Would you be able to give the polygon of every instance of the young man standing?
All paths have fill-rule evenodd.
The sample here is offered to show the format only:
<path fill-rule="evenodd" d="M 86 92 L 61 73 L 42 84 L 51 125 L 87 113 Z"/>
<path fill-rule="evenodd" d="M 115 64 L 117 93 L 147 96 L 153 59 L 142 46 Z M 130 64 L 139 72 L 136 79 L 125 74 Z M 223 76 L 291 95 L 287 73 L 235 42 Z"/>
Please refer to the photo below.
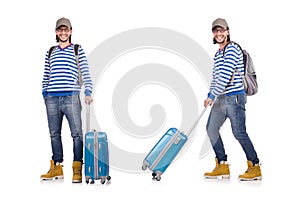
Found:
<path fill-rule="evenodd" d="M 250 139 L 246 131 L 245 118 L 245 114 L 246 94 L 243 86 L 242 77 L 235 71 L 238 70 L 244 75 L 243 55 L 241 50 L 235 43 L 230 43 L 230 34 L 228 25 L 225 19 L 218 18 L 212 23 L 213 40 L 214 44 L 219 44 L 219 48 L 214 58 L 213 78 L 209 89 L 208 97 L 204 102 L 204 106 L 212 105 L 211 111 L 206 126 L 207 133 L 216 156 L 215 158 L 216 166 L 212 172 L 208 172 L 204 174 L 204 177 L 209 178 L 216 178 L 220 177 L 225 178 L 230 178 L 230 173 L 229 166 L 227 162 L 227 158 L 221 136 L 220 135 L 220 129 L 227 118 L 229 118 L 234 136 L 240 144 L 246 156 L 248 168 L 244 174 L 239 175 L 239 180 L 254 180 L 261 179 L 262 177 L 258 156 Z M 226 49 L 223 48 L 227 45 Z"/>
<path fill-rule="evenodd" d="M 55 28 L 56 36 L 56 40 L 58 44 L 51 53 L 47 50 L 45 61 L 44 73 L 42 83 L 42 93 L 45 103 L 47 112 L 48 124 L 50 134 L 52 151 L 52 158 L 50 161 L 50 170 L 45 174 L 41 175 L 41 179 L 46 180 L 61 178 L 63 178 L 63 170 L 62 166 L 63 158 L 63 147 L 61 137 L 61 132 L 63 117 L 66 116 L 70 129 L 73 140 L 73 165 L 72 163 L 73 172 L 72 183 L 78 183 L 82 182 L 83 147 L 83 139 L 81 113 L 81 107 L 80 94 L 81 86 L 80 79 L 81 77 L 84 85 L 85 103 L 89 104 L 93 101 L 91 95 L 93 86 L 85 53 L 83 49 L 79 46 L 78 53 L 78 66 L 73 43 L 71 43 L 72 28 L 70 20 L 66 18 L 61 18 L 57 20 Z M 82 76 L 79 75 L 80 71 Z"/>

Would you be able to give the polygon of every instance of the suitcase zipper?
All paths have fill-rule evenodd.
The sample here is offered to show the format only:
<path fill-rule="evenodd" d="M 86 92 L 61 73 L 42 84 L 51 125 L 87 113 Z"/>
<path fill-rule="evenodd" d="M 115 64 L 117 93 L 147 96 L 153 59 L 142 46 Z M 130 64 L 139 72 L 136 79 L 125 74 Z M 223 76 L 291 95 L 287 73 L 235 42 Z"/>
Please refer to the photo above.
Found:
<path fill-rule="evenodd" d="M 94 131 L 94 173 L 95 179 L 98 179 L 98 138 L 97 133 L 98 132 Z"/>

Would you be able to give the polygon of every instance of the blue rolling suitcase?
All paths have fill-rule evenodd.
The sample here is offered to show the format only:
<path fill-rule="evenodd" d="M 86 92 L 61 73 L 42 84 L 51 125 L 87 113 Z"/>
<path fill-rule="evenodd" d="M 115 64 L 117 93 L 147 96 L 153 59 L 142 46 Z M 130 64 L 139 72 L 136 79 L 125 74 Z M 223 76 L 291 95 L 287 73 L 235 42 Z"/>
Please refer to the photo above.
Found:
<path fill-rule="evenodd" d="M 175 158 L 182 148 L 188 139 L 188 137 L 197 125 L 199 121 L 209 105 L 208 104 L 193 124 L 190 130 L 186 133 L 183 132 L 175 128 L 171 128 L 165 133 L 151 150 L 145 158 L 143 162 L 142 169 L 146 171 L 147 168 L 152 171 L 152 175 L 154 180 L 160 181 L 161 180 L 161 176 L 166 170 Z"/>
<path fill-rule="evenodd" d="M 96 180 L 100 180 L 101 184 L 104 184 L 107 180 L 109 183 L 111 178 L 109 175 L 109 154 L 108 149 L 107 134 L 104 132 L 93 131 L 89 131 L 89 125 L 90 120 L 89 105 L 87 105 L 87 132 L 85 134 L 84 159 L 85 179 L 87 184 L 93 184 Z"/>

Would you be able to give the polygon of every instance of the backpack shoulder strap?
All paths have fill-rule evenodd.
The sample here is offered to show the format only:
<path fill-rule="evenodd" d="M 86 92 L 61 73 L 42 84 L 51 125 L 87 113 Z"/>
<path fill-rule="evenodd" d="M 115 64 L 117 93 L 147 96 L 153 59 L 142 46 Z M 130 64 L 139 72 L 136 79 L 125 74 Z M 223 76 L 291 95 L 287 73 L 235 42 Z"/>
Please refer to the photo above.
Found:
<path fill-rule="evenodd" d="M 247 64 L 247 60 L 248 62 L 247 57 L 247 51 L 242 48 L 238 43 L 231 41 L 233 43 L 239 47 L 243 55 L 244 70 L 245 74 L 246 74 L 247 66 L 246 68 Z M 237 68 L 237 72 L 238 72 L 240 76 L 243 76 L 239 70 Z"/>
<path fill-rule="evenodd" d="M 78 44 L 74 44 L 74 51 L 76 56 L 78 56 L 79 49 L 80 45 Z"/>
<path fill-rule="evenodd" d="M 49 60 L 53 51 L 56 47 L 57 46 L 51 46 L 48 52 L 48 58 Z"/>
<path fill-rule="evenodd" d="M 243 50 L 239 44 L 233 41 L 229 41 L 225 46 L 223 51 L 223 55 L 224 57 L 225 50 L 228 45 L 232 43 L 238 46 L 242 52 L 243 53 Z M 243 76 L 240 71 L 236 68 L 235 67 L 235 71 L 242 77 Z M 231 78 L 230 83 L 233 83 L 234 79 L 234 72 Z M 244 64 L 245 62 L 245 57 L 243 54 L 243 58 Z"/>
<path fill-rule="evenodd" d="M 79 49 L 80 45 L 78 44 L 74 44 L 74 50 L 76 61 L 76 62 L 78 69 L 80 68 L 79 63 Z"/>
<path fill-rule="evenodd" d="M 74 50 L 76 61 L 76 62 L 79 70 L 80 67 L 79 66 L 79 49 L 80 45 L 78 44 L 74 44 Z"/>
<path fill-rule="evenodd" d="M 79 51 L 80 45 L 78 44 L 74 44 L 74 50 L 76 61 L 78 71 L 79 79 L 79 85 L 81 86 L 83 83 L 82 78 L 82 74 L 79 63 Z"/>
<path fill-rule="evenodd" d="M 232 43 L 238 46 L 241 50 L 243 53 L 243 50 L 239 44 L 233 41 L 229 41 L 225 46 L 223 51 L 223 55 L 224 57 L 225 50 L 228 45 Z"/>
<path fill-rule="evenodd" d="M 225 51 L 226 49 L 229 44 L 233 43 L 233 41 L 229 41 L 225 46 L 223 52 L 223 57 L 225 53 Z"/>

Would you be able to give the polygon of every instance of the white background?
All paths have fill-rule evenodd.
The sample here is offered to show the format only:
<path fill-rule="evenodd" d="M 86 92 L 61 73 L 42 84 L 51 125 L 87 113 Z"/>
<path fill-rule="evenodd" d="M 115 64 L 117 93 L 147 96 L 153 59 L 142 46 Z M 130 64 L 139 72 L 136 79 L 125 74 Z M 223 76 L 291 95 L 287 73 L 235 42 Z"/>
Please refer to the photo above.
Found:
<path fill-rule="evenodd" d="M 299 175 L 299 143 L 297 138 L 299 117 L 298 93 L 299 65 L 298 61 L 299 33 L 299 11 L 294 0 L 274 1 L 236 1 L 232 0 L 196 1 L 156 0 L 148 1 L 140 0 L 133 1 L 129 0 L 89 1 L 66 0 L 38 1 L 30 0 L 1 1 L 0 11 L 1 29 L 1 75 L 0 79 L 2 88 L 0 108 L 2 114 L 0 128 L 1 178 L 0 176 L 2 198 L 6 192 L 11 197 L 17 194 L 27 196 L 60 197 L 64 196 L 73 197 L 96 196 L 167 197 L 181 197 L 191 193 L 193 197 L 209 196 L 214 197 L 226 196 L 259 197 L 270 195 L 284 196 L 288 193 L 296 194 Z M 211 23 L 216 17 L 226 18 L 231 30 L 231 39 L 238 42 L 251 53 L 259 77 L 259 94 L 248 99 L 247 108 L 247 127 L 262 164 L 263 181 L 257 182 L 238 182 L 237 177 L 246 170 L 246 160 L 238 142 L 233 138 L 228 122 L 222 131 L 232 174 L 231 180 L 221 181 L 203 180 L 203 173 L 214 168 L 214 156 L 211 151 L 205 158 L 199 158 L 199 152 L 204 139 L 206 118 L 199 123 L 198 134 L 189 150 L 165 172 L 160 182 L 151 181 L 151 174 L 131 174 L 111 169 L 112 184 L 103 186 L 99 185 L 89 186 L 84 183 L 75 185 L 71 184 L 71 164 L 72 158 L 71 141 L 68 126 L 64 125 L 63 134 L 65 149 L 65 160 L 64 164 L 65 180 L 58 182 L 40 182 L 39 175 L 48 171 L 51 152 L 45 109 L 41 93 L 41 83 L 45 53 L 51 45 L 55 44 L 55 36 L 54 29 L 56 20 L 61 17 L 70 17 L 73 27 L 73 43 L 81 43 L 88 55 L 97 45 L 118 33 L 136 28 L 151 27 L 159 27 L 171 29 L 182 33 L 197 41 L 212 57 L 218 47 L 212 44 Z M 207 92 L 198 94 L 200 106 L 205 98 Z"/>

